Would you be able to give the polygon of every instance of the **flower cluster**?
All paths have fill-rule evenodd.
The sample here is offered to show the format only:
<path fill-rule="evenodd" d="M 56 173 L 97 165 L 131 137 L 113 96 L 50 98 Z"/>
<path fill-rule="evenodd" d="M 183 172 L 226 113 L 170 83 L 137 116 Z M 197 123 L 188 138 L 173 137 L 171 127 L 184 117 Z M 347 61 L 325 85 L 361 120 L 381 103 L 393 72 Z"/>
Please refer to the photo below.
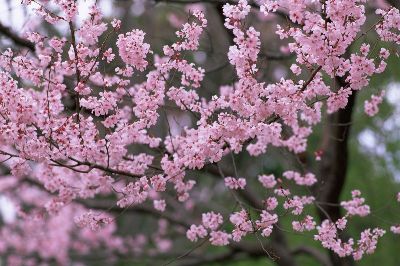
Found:
<path fill-rule="evenodd" d="M 303 176 L 300 175 L 300 173 L 292 171 L 287 171 L 283 173 L 283 176 L 287 178 L 288 180 L 292 180 L 293 179 L 296 183 L 297 185 L 302 186 L 311 186 L 317 182 L 317 180 L 314 174 L 310 173 L 308 173 Z"/>
<path fill-rule="evenodd" d="M 101 228 L 101 226 L 108 224 L 112 222 L 112 218 L 108 217 L 101 213 L 95 213 L 91 211 L 90 211 L 86 213 L 85 213 L 80 216 L 77 216 L 75 219 L 76 224 L 81 227 L 89 227 L 90 229 L 95 231 Z"/>
<path fill-rule="evenodd" d="M 123 192 L 124 197 L 120 199 L 117 203 L 118 206 L 123 207 L 127 207 L 134 204 L 138 204 L 142 203 L 147 199 L 148 195 L 148 190 L 150 187 L 148 183 L 148 180 L 144 177 L 143 177 L 138 181 L 134 182 L 130 182 L 127 186 L 122 189 L 122 194 Z"/>
<path fill-rule="evenodd" d="M 266 188 L 273 188 L 277 183 L 277 182 L 274 175 L 262 175 L 258 176 L 258 181 Z"/>
<path fill-rule="evenodd" d="M 379 110 L 379 104 L 381 104 L 383 100 L 383 97 L 385 94 L 383 90 L 380 94 L 381 95 L 373 95 L 371 96 L 371 100 L 369 101 L 366 100 L 364 103 L 364 110 L 367 115 L 372 117 L 373 116 L 377 114 Z"/>
<path fill-rule="evenodd" d="M 364 198 L 360 197 L 362 193 L 358 190 L 353 190 L 352 193 L 352 200 L 348 201 L 343 201 L 341 202 L 341 206 L 346 210 L 348 215 L 353 216 L 355 215 L 363 217 L 369 215 L 370 211 L 370 207 L 368 205 L 364 204 L 365 200 Z"/>
<path fill-rule="evenodd" d="M 238 178 L 238 179 L 231 177 L 226 177 L 224 180 L 225 184 L 228 188 L 237 190 L 238 189 L 244 189 L 246 185 L 246 179 L 242 178 Z"/>
<path fill-rule="evenodd" d="M 150 45 L 144 42 L 145 33 L 140 30 L 133 30 L 125 34 L 121 34 L 118 36 L 117 45 L 119 50 L 119 54 L 124 62 L 128 65 L 133 67 L 141 71 L 145 69 L 148 63 L 146 60 L 147 55 L 150 51 Z"/>
<path fill-rule="evenodd" d="M 224 231 L 218 230 L 223 222 L 223 218 L 221 214 L 212 212 L 202 213 L 202 225 L 191 225 L 189 229 L 186 234 L 187 238 L 192 241 L 196 241 L 200 238 L 205 238 L 209 233 L 210 237 L 210 244 L 217 246 L 224 246 L 229 244 L 229 240 L 232 236 Z M 208 228 L 211 232 L 206 232 Z"/>
<path fill-rule="evenodd" d="M 334 224 L 327 220 L 325 220 L 321 225 L 317 227 L 318 235 L 315 235 L 315 239 L 321 242 L 324 247 L 329 249 L 333 251 L 341 257 L 349 256 L 352 255 L 355 260 L 360 260 L 364 254 L 372 254 L 375 250 L 377 246 L 377 240 L 385 234 L 384 230 L 378 228 L 372 229 L 367 229 L 362 232 L 359 240 L 358 240 L 356 245 L 354 240 L 351 238 L 346 242 L 340 239 L 336 228 Z"/>
<path fill-rule="evenodd" d="M 316 222 L 314 221 L 312 216 L 307 215 L 302 221 L 293 221 L 292 224 L 293 230 L 300 232 L 306 231 L 310 231 L 314 229 L 316 225 Z"/>
<path fill-rule="evenodd" d="M 238 242 L 245 236 L 254 229 L 248 215 L 247 211 L 243 210 L 236 212 L 230 215 L 230 219 L 231 223 L 235 226 L 235 228 L 232 232 L 232 240 Z"/>

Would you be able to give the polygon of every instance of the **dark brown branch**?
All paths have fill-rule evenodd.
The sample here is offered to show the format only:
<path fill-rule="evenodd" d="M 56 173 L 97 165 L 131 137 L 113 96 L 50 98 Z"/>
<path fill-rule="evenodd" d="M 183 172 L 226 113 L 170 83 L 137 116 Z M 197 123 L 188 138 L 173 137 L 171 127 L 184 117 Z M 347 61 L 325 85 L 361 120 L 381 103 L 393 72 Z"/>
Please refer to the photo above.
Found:
<path fill-rule="evenodd" d="M 317 67 L 314 71 L 313 69 L 313 72 L 311 74 L 311 75 L 307 81 L 305 82 L 301 88 L 301 91 L 304 91 L 307 87 L 313 80 L 314 78 L 317 74 L 322 68 L 322 66 Z"/>
<path fill-rule="evenodd" d="M 253 258 L 260 257 L 265 257 L 265 259 L 270 259 L 265 252 L 266 249 L 271 251 L 270 254 L 274 259 L 275 263 L 280 266 L 292 266 L 298 264 L 295 262 L 293 254 L 289 251 L 287 244 L 281 233 L 275 229 L 271 236 L 271 240 L 270 244 L 265 246 L 264 250 L 264 248 L 257 244 L 252 244 L 243 242 L 239 243 L 231 243 L 230 247 L 237 251 L 244 253 L 248 256 Z"/>
<path fill-rule="evenodd" d="M 76 73 L 77 83 L 76 85 L 78 86 L 80 82 L 80 76 L 79 64 L 79 60 L 76 42 L 74 25 L 73 25 L 72 21 L 69 22 L 69 26 L 71 37 L 71 41 L 74 53 Z M 78 92 L 77 92 L 75 96 L 75 105 L 77 117 L 77 122 L 79 125 L 80 128 L 80 96 Z"/>
<path fill-rule="evenodd" d="M 333 114 L 328 116 L 329 123 L 327 123 L 324 134 L 324 139 L 322 147 L 324 154 L 318 170 L 321 179 L 320 190 L 316 192 L 319 196 L 318 201 L 338 204 L 340 195 L 346 179 L 348 164 L 348 143 L 350 134 L 352 115 L 356 98 L 356 92 L 354 91 L 349 97 L 347 107 Z M 341 217 L 340 210 L 340 205 L 331 205 L 323 207 L 334 222 Z M 341 87 L 345 87 L 347 85 L 342 78 L 337 78 L 338 81 Z M 321 213 L 320 216 L 323 219 L 328 219 L 325 214 Z M 345 125 L 340 127 L 334 126 L 338 124 Z"/>
<path fill-rule="evenodd" d="M 35 45 L 31 42 L 28 40 L 21 37 L 10 29 L 11 28 L 7 27 L 1 23 L 0 24 L 0 33 L 8 38 L 13 41 L 16 45 L 27 48 L 31 51 L 34 52 L 35 50 Z"/>
<path fill-rule="evenodd" d="M 97 164 L 92 163 L 85 161 L 83 162 L 71 157 L 68 158 L 77 163 L 77 166 L 81 165 L 84 165 L 89 167 L 89 169 L 97 169 L 111 174 L 115 174 L 130 177 L 134 178 L 138 178 L 142 177 L 140 175 L 136 175 L 129 172 L 116 169 L 114 169 Z M 75 166 L 70 170 L 76 170 L 73 168 L 77 167 Z"/>
<path fill-rule="evenodd" d="M 288 54 L 276 53 L 271 52 L 268 52 L 264 53 L 260 53 L 260 57 L 272 61 L 276 61 L 292 59 L 293 58 L 295 54 L 293 53 Z"/>
<path fill-rule="evenodd" d="M 323 253 L 319 251 L 318 250 L 308 246 L 300 246 L 291 251 L 293 255 L 298 255 L 303 254 L 308 255 L 312 257 L 319 262 L 321 266 L 333 266 L 333 265 L 327 256 Z"/>
<path fill-rule="evenodd" d="M 79 173 L 88 173 L 93 169 L 97 169 L 107 173 L 135 178 L 139 178 L 142 176 L 140 175 L 136 175 L 129 172 L 111 168 L 96 164 L 85 161 L 80 161 L 72 157 L 68 158 L 76 163 L 75 165 L 68 165 L 59 161 L 54 160 L 50 159 L 51 162 L 53 162 L 52 166 L 66 168 Z M 18 155 L 9 153 L 5 151 L 1 150 L 0 151 L 0 155 L 4 155 L 6 156 L 18 158 L 20 156 Z M 86 166 L 89 168 L 86 170 L 81 170 L 76 168 L 76 167 L 80 167 L 78 166 Z"/>
<path fill-rule="evenodd" d="M 188 259 L 188 260 L 177 265 L 179 266 L 200 266 L 207 265 L 211 263 L 226 263 L 234 259 L 236 254 L 238 253 L 233 250 L 227 252 L 219 254 L 214 254 L 207 256 L 201 256 L 197 258 Z"/>
<path fill-rule="evenodd" d="M 323 211 L 319 208 L 319 216 L 321 220 L 328 219 L 335 221 L 342 217 L 339 204 L 340 196 L 346 180 L 348 165 L 348 145 L 350 133 L 352 116 L 356 100 L 356 91 L 353 91 L 352 95 L 349 96 L 348 103 L 346 107 L 333 114 L 328 116 L 328 123 L 324 133 L 324 140 L 322 146 L 324 154 L 318 170 L 320 180 L 318 189 L 316 192 L 318 201 L 323 202 L 333 203 L 324 207 Z M 354 261 L 350 258 L 340 258 L 335 254 L 330 252 L 331 261 L 335 265 L 341 266 L 354 265 Z M 341 87 L 347 87 L 348 84 L 345 82 L 345 78 L 335 78 Z M 334 126 L 338 124 L 345 125 L 340 127 Z"/>

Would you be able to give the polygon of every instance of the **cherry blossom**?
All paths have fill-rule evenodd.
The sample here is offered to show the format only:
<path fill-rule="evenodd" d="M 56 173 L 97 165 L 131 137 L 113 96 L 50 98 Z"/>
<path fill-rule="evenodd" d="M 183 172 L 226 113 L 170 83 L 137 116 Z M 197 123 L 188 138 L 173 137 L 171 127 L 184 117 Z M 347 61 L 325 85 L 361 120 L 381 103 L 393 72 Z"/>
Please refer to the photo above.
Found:
<path fill-rule="evenodd" d="M 273 188 L 277 183 L 277 182 L 274 175 L 260 175 L 258 178 L 259 182 L 266 188 Z"/>
<path fill-rule="evenodd" d="M 212 230 L 216 230 L 222 223 L 223 222 L 223 218 L 221 214 L 212 212 L 207 212 L 209 213 L 203 213 L 202 216 L 202 223 L 204 227 Z"/>
<path fill-rule="evenodd" d="M 365 101 L 364 105 L 364 109 L 365 113 L 369 116 L 373 116 L 377 114 L 379 110 L 379 109 L 378 105 L 383 102 L 383 97 L 385 94 L 383 90 L 378 96 L 374 95 L 371 96 L 371 100 L 369 101 Z"/>
<path fill-rule="evenodd" d="M 306 231 L 310 231 L 314 229 L 316 225 L 316 223 L 311 216 L 307 215 L 304 219 L 305 220 L 299 221 L 293 221 L 292 224 L 294 230 L 297 231 L 301 232 Z"/>
<path fill-rule="evenodd" d="M 385 94 L 383 90 L 371 95 L 368 90 L 371 78 L 383 72 L 391 55 L 383 42 L 400 45 L 400 13 L 396 8 L 376 9 L 377 22 L 371 27 L 366 28 L 369 5 L 364 0 L 342 1 L 267 0 L 254 4 L 244 0 L 223 4 L 222 11 L 224 26 L 232 39 L 223 54 L 232 70 L 232 81 L 217 85 L 207 79 L 212 75 L 196 56 L 205 50 L 204 45 L 210 27 L 205 8 L 189 11 L 187 20 L 173 19 L 182 24 L 175 31 L 174 39 L 157 46 L 152 41 L 152 33 L 139 28 L 127 29 L 121 19 L 105 17 L 96 0 L 87 13 L 82 15 L 75 0 L 36 1 L 25 0 L 21 3 L 33 9 L 42 21 L 68 29 L 58 36 L 51 36 L 51 31 L 29 30 L 20 35 L 30 44 L 24 48 L 3 50 L 0 55 L 0 161 L 5 170 L 0 177 L 0 192 L 10 199 L 17 212 L 16 221 L 0 228 L 0 255 L 18 251 L 7 258 L 9 265 L 44 265 L 55 262 L 60 265 L 79 265 L 71 261 L 70 254 L 88 254 L 93 250 L 104 250 L 107 255 L 142 254 L 151 255 L 169 252 L 175 243 L 169 231 L 192 242 L 203 239 L 215 246 L 227 246 L 237 252 L 244 238 L 261 236 L 273 241 L 282 220 L 288 218 L 293 230 L 299 233 L 309 233 L 325 248 L 342 257 L 350 256 L 357 260 L 375 251 L 379 240 L 385 233 L 384 228 L 362 228 L 360 238 L 342 238 L 355 216 L 365 217 L 372 212 L 359 190 L 353 189 L 351 199 L 340 203 L 320 202 L 313 188 L 323 182 L 325 177 L 303 165 L 280 168 L 275 171 L 251 166 L 248 172 L 237 171 L 235 160 L 244 154 L 261 160 L 272 150 L 284 151 L 296 157 L 307 151 L 310 136 L 325 117 L 346 107 L 353 96 L 361 90 L 371 96 L 364 104 L 364 111 L 369 116 L 377 115 Z M 294 74 L 271 81 L 263 78 L 264 53 L 264 33 L 251 23 L 254 15 L 274 15 L 284 15 L 286 24 L 276 25 L 276 34 L 293 60 L 284 66 Z M 157 218 L 157 230 L 148 229 L 149 235 L 121 236 L 117 230 L 119 216 L 129 211 L 150 214 Z M 317 220 L 310 207 L 324 208 L 324 204 L 346 211 L 333 219 Z M 204 201 L 212 202 L 220 193 L 225 193 L 234 207 L 229 210 L 219 210 L 218 204 L 203 205 Z M 331 155 L 322 149 L 315 152 L 316 163 L 323 164 Z M 222 177 L 223 181 L 207 187 L 208 174 Z M 387 229 L 396 234 L 400 234 L 400 225 L 393 224 Z M 374 43 L 363 37 L 371 31 L 376 33 Z M 231 160 L 233 169 L 224 169 L 219 165 Z M 255 182 L 261 197 L 252 191 Z M 187 123 L 181 123 L 185 114 L 189 117 Z"/>
<path fill-rule="evenodd" d="M 246 185 L 246 179 L 242 178 L 238 178 L 238 179 L 231 177 L 226 177 L 224 180 L 226 186 L 231 189 L 244 189 Z"/>
<path fill-rule="evenodd" d="M 229 240 L 231 236 L 224 231 L 212 231 L 210 234 L 210 241 L 212 245 L 219 246 L 224 246 L 229 244 Z"/>
<path fill-rule="evenodd" d="M 189 240 L 193 242 L 198 240 L 198 238 L 204 238 L 206 235 L 207 237 L 207 232 L 205 228 L 201 225 L 197 226 L 195 225 L 191 225 L 190 229 L 187 231 L 186 235 Z"/>
<path fill-rule="evenodd" d="M 361 193 L 359 190 L 353 190 L 352 193 L 352 200 L 348 201 L 344 201 L 340 203 L 346 211 L 347 211 L 348 215 L 354 216 L 355 215 L 362 216 L 360 217 L 367 216 L 370 212 L 370 208 L 368 205 L 364 204 L 365 200 L 364 198 L 360 197 Z"/>
<path fill-rule="evenodd" d="M 148 64 L 146 60 L 145 60 L 147 55 L 150 51 L 150 45 L 144 42 L 145 33 L 140 30 L 134 30 L 125 34 L 120 34 L 118 37 L 117 44 L 119 51 L 120 56 L 125 63 L 132 66 L 137 69 L 143 71 Z"/>

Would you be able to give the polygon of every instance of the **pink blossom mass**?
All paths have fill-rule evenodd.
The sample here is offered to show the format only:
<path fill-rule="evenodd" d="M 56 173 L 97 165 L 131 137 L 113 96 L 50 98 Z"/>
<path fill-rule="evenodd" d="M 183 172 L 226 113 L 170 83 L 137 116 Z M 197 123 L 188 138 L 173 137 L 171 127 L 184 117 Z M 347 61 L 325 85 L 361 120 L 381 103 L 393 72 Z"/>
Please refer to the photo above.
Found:
<path fill-rule="evenodd" d="M 396 60 L 400 43 L 400 11 L 396 1 L 388 1 L 387 5 L 374 5 L 372 0 L 320 0 L 204 1 L 163 17 L 152 15 L 130 21 L 123 18 L 129 11 L 106 14 L 98 1 L 91 1 L 88 10 L 79 8 L 79 0 L 23 0 L 21 5 L 33 11 L 40 25 L 35 30 L 14 33 L 12 28 L 6 28 L 10 41 L 0 54 L 0 195 L 11 202 L 15 220 L 0 223 L 0 265 L 93 265 L 89 258 L 102 259 L 100 265 L 135 265 L 135 258 L 162 258 L 142 265 L 212 265 L 215 261 L 230 265 L 230 259 L 259 256 L 282 266 L 304 265 L 295 261 L 298 254 L 314 257 L 322 265 L 349 265 L 381 251 L 380 240 L 388 234 L 399 242 L 400 221 L 374 219 L 379 213 L 379 207 L 363 190 L 348 183 L 343 191 L 342 169 L 346 170 L 348 126 L 359 122 L 340 120 L 354 104 L 356 95 L 362 97 L 361 111 L 363 119 L 376 119 L 387 95 L 383 87 L 370 89 L 373 78 L 386 73 L 390 60 Z M 297 252 L 285 233 L 302 235 L 314 244 Z M 328 136 L 318 148 L 313 136 L 327 125 L 339 125 L 337 129 L 324 131 Z M 280 60 L 287 60 L 283 72 L 276 78 L 266 78 Z M 174 30 L 167 34 L 151 23 L 161 19 Z M 209 36 L 220 30 L 226 45 L 210 45 L 218 40 Z M 233 71 L 228 78 L 218 74 L 218 64 L 225 60 L 224 71 Z M 399 207 L 400 193 L 390 196 L 390 204 Z M 214 52 L 220 56 L 211 63 L 203 64 Z M 288 52 L 267 53 L 284 47 L 288 47 Z M 334 139 L 337 150 L 325 148 Z M 280 164 L 273 154 L 281 154 L 285 159 Z M 168 1 L 155 1 L 158 7 L 169 5 Z M 118 264 L 119 260 L 128 260 L 129 264 Z M 340 166 L 339 170 L 332 170 L 332 164 Z M 327 117 L 340 117 L 328 122 Z M 178 5 L 185 1 L 170 1 Z M 361 222 L 373 219 L 373 223 Z"/>

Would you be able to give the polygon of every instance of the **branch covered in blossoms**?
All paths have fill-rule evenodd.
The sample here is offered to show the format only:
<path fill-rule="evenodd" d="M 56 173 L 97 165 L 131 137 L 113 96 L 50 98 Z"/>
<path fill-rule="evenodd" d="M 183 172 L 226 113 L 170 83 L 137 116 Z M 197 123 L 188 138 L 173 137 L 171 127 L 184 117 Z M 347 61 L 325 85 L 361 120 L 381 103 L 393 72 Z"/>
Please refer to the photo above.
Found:
<path fill-rule="evenodd" d="M 355 216 L 366 217 L 372 212 L 360 191 L 355 189 L 350 200 L 338 202 L 321 202 L 314 188 L 322 185 L 323 174 L 293 167 L 274 173 L 266 171 L 252 173 L 238 170 L 234 159 L 244 154 L 260 158 L 275 148 L 288 151 L 296 156 L 307 151 L 309 138 L 324 116 L 340 112 L 353 105 L 356 92 L 368 89 L 371 78 L 385 70 L 390 53 L 383 43 L 400 44 L 400 12 L 394 7 L 376 10 L 377 22 L 366 28 L 366 0 L 323 1 L 293 0 L 261 1 L 259 7 L 244 0 L 223 4 L 224 26 L 233 38 L 225 55 L 234 72 L 234 82 L 220 85 L 211 95 L 206 96 L 208 72 L 192 58 L 194 54 L 201 52 L 209 24 L 204 11 L 193 10 L 175 33 L 174 41 L 158 49 L 151 42 L 151 34 L 135 28 L 123 33 L 124 25 L 119 19 L 108 20 L 95 3 L 81 22 L 77 1 L 69 0 L 42 1 L 24 0 L 22 4 L 34 10 L 37 16 L 47 23 L 65 26 L 69 31 L 61 36 L 51 36 L 39 30 L 24 32 L 21 37 L 2 25 L 0 31 L 28 51 L 7 49 L 0 53 L 0 162 L 5 171 L 0 173 L 0 192 L 12 201 L 17 211 L 18 220 L 0 229 L 0 255 L 16 251 L 15 255 L 7 257 L 9 265 L 39 265 L 43 262 L 67 265 L 73 260 L 71 253 L 86 255 L 92 250 L 102 249 L 113 258 L 160 254 L 170 251 L 175 244 L 173 234 L 186 237 L 188 241 L 227 247 L 228 253 L 217 256 L 216 260 L 232 259 L 238 253 L 265 256 L 282 265 L 296 265 L 294 257 L 298 252 L 291 251 L 281 228 L 282 219 L 290 219 L 290 231 L 308 236 L 338 256 L 359 260 L 375 251 L 379 240 L 388 231 L 399 234 L 399 224 L 386 228 L 363 228 L 359 238 L 342 239 L 342 235 Z M 265 59 L 262 55 L 264 34 L 248 23 L 255 12 L 261 16 L 286 15 L 289 23 L 277 25 L 276 35 L 288 45 L 288 52 L 296 58 L 289 68 L 293 75 L 273 82 L 261 78 Z M 134 216 L 138 213 L 161 219 L 155 223 L 156 230 L 144 229 L 135 236 L 121 236 L 118 232 L 118 218 L 127 213 Z M 373 116 L 378 112 L 384 96 L 383 90 L 364 103 L 366 115 Z M 225 209 L 211 203 L 216 194 L 227 194 L 231 199 L 231 208 Z M 333 217 L 323 204 L 337 204 L 345 214 Z M 244 241 L 254 237 L 262 249 L 246 249 Z M 325 258 L 306 248 L 299 248 L 324 263 Z M 362 37 L 371 32 L 375 35 L 374 47 Z M 318 208 L 324 219 L 318 221 L 313 215 L 312 207 Z M 205 178 L 208 173 L 220 178 L 211 185 Z M 221 164 L 228 160 L 231 169 L 222 169 Z M 262 191 L 263 197 L 252 191 L 252 186 Z M 63 239 L 57 249 L 50 243 Z M 207 171 L 211 167 L 218 167 L 217 174 Z M 267 242 L 274 252 L 269 252 L 263 245 Z M 38 230 L 45 231 L 44 235 L 37 235 Z M 101 204 L 105 199 L 109 206 Z"/>

